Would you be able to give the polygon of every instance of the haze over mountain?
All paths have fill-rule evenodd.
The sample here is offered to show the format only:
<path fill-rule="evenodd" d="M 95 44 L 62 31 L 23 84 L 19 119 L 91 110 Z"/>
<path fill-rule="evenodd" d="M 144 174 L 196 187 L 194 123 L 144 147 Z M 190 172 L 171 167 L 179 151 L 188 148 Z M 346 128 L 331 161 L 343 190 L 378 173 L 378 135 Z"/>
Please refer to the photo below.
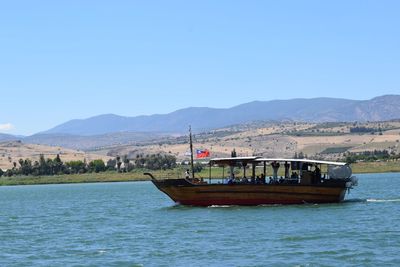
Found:
<path fill-rule="evenodd" d="M 26 143 L 48 145 L 57 146 L 81 150 L 86 150 L 97 149 L 105 146 L 133 144 L 137 142 L 143 142 L 161 138 L 166 136 L 165 135 L 156 133 L 125 132 L 124 132 L 115 132 L 106 134 L 98 135 L 86 136 L 66 134 L 37 134 L 19 139 Z"/>
<path fill-rule="evenodd" d="M 160 114 L 147 116 L 127 117 L 110 114 L 101 115 L 85 119 L 75 119 L 59 125 L 41 134 L 65 134 L 85 136 L 105 134 L 119 132 L 136 132 L 183 133 L 187 131 L 188 125 L 192 125 L 193 129 L 198 131 L 205 130 L 254 121 L 277 121 L 286 120 L 310 122 L 319 122 L 380 121 L 400 118 L 400 95 L 385 95 L 368 100 L 355 100 L 331 98 L 296 99 L 286 100 L 256 101 L 225 109 L 202 107 L 192 107 L 183 109 L 167 114 Z"/>
<path fill-rule="evenodd" d="M 13 135 L 8 134 L 0 133 L 0 142 L 7 141 L 18 140 L 18 137 Z"/>

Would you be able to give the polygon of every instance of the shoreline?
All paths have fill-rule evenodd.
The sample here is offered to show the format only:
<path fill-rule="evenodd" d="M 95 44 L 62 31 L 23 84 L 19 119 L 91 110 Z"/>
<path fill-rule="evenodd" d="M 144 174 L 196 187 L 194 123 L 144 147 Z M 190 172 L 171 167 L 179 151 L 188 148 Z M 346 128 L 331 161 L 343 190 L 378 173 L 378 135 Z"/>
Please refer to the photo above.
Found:
<path fill-rule="evenodd" d="M 24 176 L 0 177 L 0 186 L 36 185 L 61 184 L 95 183 L 129 182 L 150 181 L 150 179 L 144 176 L 143 173 L 149 170 L 138 170 L 128 173 L 107 172 L 99 173 L 72 174 L 68 175 L 40 176 Z M 371 174 L 376 173 L 400 173 L 400 163 L 398 160 L 393 162 L 365 162 L 352 164 L 353 175 L 369 173 Z M 169 178 L 182 176 L 183 172 L 183 168 L 175 168 L 177 169 L 162 171 L 163 170 L 151 171 L 156 177 L 165 177 Z M 209 168 L 204 168 L 202 172 L 196 175 L 207 180 L 209 176 Z M 212 175 L 219 178 L 213 178 L 218 179 L 223 176 L 217 171 Z"/>

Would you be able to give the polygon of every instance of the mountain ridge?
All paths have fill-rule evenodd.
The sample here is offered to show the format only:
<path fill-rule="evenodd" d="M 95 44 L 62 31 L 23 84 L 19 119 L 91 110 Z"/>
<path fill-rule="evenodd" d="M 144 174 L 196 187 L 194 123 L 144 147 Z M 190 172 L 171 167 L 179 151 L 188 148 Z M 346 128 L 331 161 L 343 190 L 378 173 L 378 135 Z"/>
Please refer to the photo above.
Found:
<path fill-rule="evenodd" d="M 400 106 L 396 103 L 400 103 L 400 95 L 385 95 L 366 100 L 352 100 L 348 99 L 323 97 L 315 98 L 300 98 L 285 100 L 254 101 L 227 108 L 191 107 L 181 109 L 165 114 L 143 115 L 133 117 L 121 116 L 114 114 L 103 114 L 84 119 L 73 119 L 41 133 L 42 134 L 69 134 L 87 136 L 105 134 L 115 132 L 148 132 L 181 133 L 186 132 L 188 125 L 192 125 L 194 130 L 200 131 L 253 121 L 285 120 L 317 122 L 381 121 L 400 118 Z"/>

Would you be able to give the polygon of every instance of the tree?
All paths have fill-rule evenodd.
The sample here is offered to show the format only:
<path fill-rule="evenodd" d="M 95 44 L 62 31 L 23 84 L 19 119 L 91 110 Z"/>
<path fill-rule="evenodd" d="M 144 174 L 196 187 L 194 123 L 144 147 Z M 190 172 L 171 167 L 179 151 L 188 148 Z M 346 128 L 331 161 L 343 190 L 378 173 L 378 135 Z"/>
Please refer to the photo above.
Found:
<path fill-rule="evenodd" d="M 193 167 L 193 171 L 194 173 L 198 173 L 202 171 L 203 167 L 203 166 L 200 162 L 196 162 Z"/>
<path fill-rule="evenodd" d="M 145 167 L 148 169 L 154 170 L 165 169 L 170 169 L 176 167 L 176 157 L 172 155 L 151 154 L 153 155 L 148 155 L 147 154 L 145 158 L 137 158 L 135 162 L 136 163 L 136 167 Z"/>
<path fill-rule="evenodd" d="M 41 175 L 45 175 L 49 174 L 50 167 L 49 167 L 48 163 L 44 157 L 44 155 L 42 154 L 40 154 L 39 159 L 39 169 L 38 174 Z"/>
<path fill-rule="evenodd" d="M 143 154 L 138 155 L 140 154 L 138 154 L 136 157 L 135 162 L 135 167 L 138 168 L 144 168 L 145 161 L 145 157 L 144 159 Z"/>
<path fill-rule="evenodd" d="M 61 174 L 64 170 L 64 165 L 60 158 L 59 154 L 58 153 L 55 159 L 54 157 L 53 164 L 53 170 L 54 174 Z"/>
<path fill-rule="evenodd" d="M 347 156 L 346 159 L 346 163 L 351 164 L 356 162 L 355 158 L 351 156 Z"/>
<path fill-rule="evenodd" d="M 37 176 L 40 174 L 40 163 L 37 161 L 35 161 L 32 168 L 32 175 Z"/>
<path fill-rule="evenodd" d="M 79 173 L 83 173 L 86 172 L 85 167 L 85 163 L 80 160 L 76 160 L 78 161 L 71 161 L 66 163 L 66 167 L 67 166 L 71 173 L 75 173 L 75 174 Z"/>
<path fill-rule="evenodd" d="M 13 170 L 9 169 L 4 173 L 4 176 L 6 176 L 10 177 L 14 175 L 14 174 Z"/>
<path fill-rule="evenodd" d="M 101 159 L 97 159 L 92 161 L 89 163 L 89 170 L 92 171 L 96 172 L 96 173 L 105 171 L 106 169 L 106 167 L 104 161 Z"/>
<path fill-rule="evenodd" d="M 121 164 L 122 164 L 120 156 L 118 156 L 116 157 L 117 165 L 117 171 L 120 172 L 121 170 Z"/>
<path fill-rule="evenodd" d="M 48 175 L 53 175 L 54 173 L 54 163 L 52 159 L 48 158 L 47 157 L 46 163 L 47 167 L 47 171 L 43 174 Z"/>
<path fill-rule="evenodd" d="M 110 159 L 107 161 L 106 168 L 109 170 L 115 170 L 115 168 L 117 164 L 117 160 L 115 159 Z"/>
<path fill-rule="evenodd" d="M 125 172 L 129 170 L 129 166 L 130 160 L 129 160 L 127 155 L 124 155 L 123 160 L 124 166 L 124 170 Z"/>
<path fill-rule="evenodd" d="M 27 159 L 23 160 L 24 159 L 20 159 L 19 162 L 20 166 L 19 171 L 20 174 L 24 175 L 28 175 L 32 174 L 33 171 L 32 164 L 31 160 Z"/>

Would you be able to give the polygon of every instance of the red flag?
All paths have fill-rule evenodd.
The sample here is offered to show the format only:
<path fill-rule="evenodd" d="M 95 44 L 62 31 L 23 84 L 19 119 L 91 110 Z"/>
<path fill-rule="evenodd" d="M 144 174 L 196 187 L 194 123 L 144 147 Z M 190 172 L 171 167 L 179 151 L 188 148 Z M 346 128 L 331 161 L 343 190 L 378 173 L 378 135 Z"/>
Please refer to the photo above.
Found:
<path fill-rule="evenodd" d="M 210 154 L 209 150 L 205 149 L 204 150 L 196 149 L 196 158 L 205 158 L 210 156 Z"/>

